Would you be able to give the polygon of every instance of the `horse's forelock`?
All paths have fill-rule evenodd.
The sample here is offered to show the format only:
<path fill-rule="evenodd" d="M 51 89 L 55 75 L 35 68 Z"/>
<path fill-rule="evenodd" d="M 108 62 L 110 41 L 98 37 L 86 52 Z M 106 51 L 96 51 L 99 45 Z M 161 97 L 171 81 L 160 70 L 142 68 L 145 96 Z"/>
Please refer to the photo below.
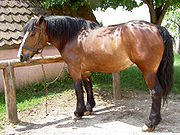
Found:
<path fill-rule="evenodd" d="M 34 26 L 37 19 L 33 18 L 31 18 L 25 25 L 23 29 L 24 33 L 28 32 L 26 31 L 30 32 L 34 31 Z"/>

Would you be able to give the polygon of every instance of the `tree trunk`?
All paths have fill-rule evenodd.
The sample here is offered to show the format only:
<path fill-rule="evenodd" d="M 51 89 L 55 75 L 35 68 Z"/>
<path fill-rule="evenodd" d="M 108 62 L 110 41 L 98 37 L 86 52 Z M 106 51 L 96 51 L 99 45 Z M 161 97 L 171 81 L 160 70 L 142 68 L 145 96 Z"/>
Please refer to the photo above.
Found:
<path fill-rule="evenodd" d="M 165 4 L 165 2 L 160 5 L 162 6 L 156 7 L 158 6 L 154 5 L 153 0 L 143 0 L 144 3 L 147 4 L 147 5 L 149 9 L 151 21 L 151 23 L 159 25 L 161 25 L 161 24 L 166 12 L 167 12 L 168 6 L 169 8 L 171 1 L 172 3 L 172 0 L 168 0 Z"/>

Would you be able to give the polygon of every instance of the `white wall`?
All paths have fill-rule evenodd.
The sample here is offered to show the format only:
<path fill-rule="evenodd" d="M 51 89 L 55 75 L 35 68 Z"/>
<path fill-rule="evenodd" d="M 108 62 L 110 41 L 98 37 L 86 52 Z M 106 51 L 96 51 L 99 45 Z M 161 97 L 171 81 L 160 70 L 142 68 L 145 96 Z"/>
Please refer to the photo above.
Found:
<path fill-rule="evenodd" d="M 21 88 L 23 86 L 24 86 L 29 83 L 36 82 L 38 82 L 42 80 L 43 76 L 42 72 L 41 65 L 37 65 L 35 66 L 21 67 L 15 68 L 16 87 Z M 47 75 L 48 78 L 52 78 L 52 79 L 56 77 L 62 69 L 64 64 L 56 63 L 52 64 L 48 64 L 44 65 Z M 0 60 L 15 59 L 17 59 L 17 55 L 18 49 L 9 49 L 7 50 L 0 50 Z M 48 56 L 59 55 L 59 53 L 57 49 L 53 47 L 47 47 L 49 48 L 45 48 L 43 52 L 43 56 Z M 0 70 L 0 92 L 2 92 L 4 87 L 3 80 L 3 72 L 4 71 Z"/>

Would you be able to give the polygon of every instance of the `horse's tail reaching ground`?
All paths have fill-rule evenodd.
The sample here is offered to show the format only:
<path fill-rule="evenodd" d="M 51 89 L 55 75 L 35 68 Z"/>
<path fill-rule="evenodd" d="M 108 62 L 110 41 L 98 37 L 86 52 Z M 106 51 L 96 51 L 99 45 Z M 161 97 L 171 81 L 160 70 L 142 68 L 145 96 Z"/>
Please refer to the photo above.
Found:
<path fill-rule="evenodd" d="M 171 90 L 173 86 L 173 65 L 174 61 L 173 48 L 173 38 L 169 33 L 166 28 L 165 28 L 161 26 L 157 26 L 157 27 L 159 31 L 161 36 L 162 36 L 164 43 L 164 52 L 163 57 L 159 66 L 157 73 L 158 78 L 162 88 L 163 88 L 163 101 L 166 102 L 167 100 L 167 96 Z"/>

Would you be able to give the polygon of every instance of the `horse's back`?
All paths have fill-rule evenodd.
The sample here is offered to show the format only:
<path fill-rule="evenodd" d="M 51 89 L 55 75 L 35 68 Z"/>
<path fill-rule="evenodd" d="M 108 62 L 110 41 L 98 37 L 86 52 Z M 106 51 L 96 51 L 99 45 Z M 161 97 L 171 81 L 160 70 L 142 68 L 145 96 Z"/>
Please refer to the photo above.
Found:
<path fill-rule="evenodd" d="M 124 24 L 114 26 L 97 28 L 89 32 L 88 36 L 84 40 L 82 46 L 83 53 L 83 57 L 82 62 L 83 68 L 90 70 L 104 72 L 115 72 L 123 70 L 129 67 L 134 63 L 140 67 L 147 68 L 151 67 L 157 69 L 162 58 L 163 50 L 163 41 L 156 26 L 152 24 L 142 21 L 131 21 Z"/>

